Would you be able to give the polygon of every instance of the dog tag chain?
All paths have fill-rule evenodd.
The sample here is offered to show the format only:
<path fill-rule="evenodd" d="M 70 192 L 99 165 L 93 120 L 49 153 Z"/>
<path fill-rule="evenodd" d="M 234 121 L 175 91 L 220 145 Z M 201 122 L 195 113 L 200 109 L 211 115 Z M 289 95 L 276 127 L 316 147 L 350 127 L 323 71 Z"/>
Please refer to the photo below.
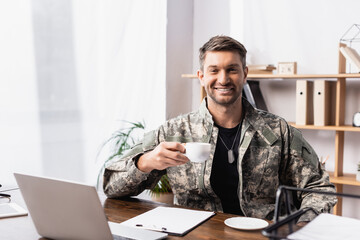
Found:
<path fill-rule="evenodd" d="M 241 125 L 240 123 L 236 133 L 233 143 L 230 149 L 228 148 L 223 140 L 220 135 L 219 133 L 219 137 L 223 144 L 227 150 L 228 156 L 228 161 L 231 165 L 235 160 L 235 156 L 234 155 L 233 148 L 237 138 Z"/>

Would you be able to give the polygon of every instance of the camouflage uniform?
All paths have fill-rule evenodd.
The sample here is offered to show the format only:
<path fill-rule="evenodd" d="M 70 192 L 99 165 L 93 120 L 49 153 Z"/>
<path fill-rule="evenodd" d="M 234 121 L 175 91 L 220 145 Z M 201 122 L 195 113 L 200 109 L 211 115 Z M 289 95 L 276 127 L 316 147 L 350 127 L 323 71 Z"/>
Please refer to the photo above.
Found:
<path fill-rule="evenodd" d="M 189 207 L 222 212 L 221 202 L 212 189 L 210 179 L 214 153 L 218 137 L 218 129 L 214 124 L 212 117 L 206 106 L 205 99 L 197 111 L 171 119 L 154 131 L 145 134 L 143 140 L 137 144 L 121 159 L 107 167 L 104 174 L 104 191 L 108 197 L 113 198 L 138 194 L 147 188 L 152 188 L 163 174 L 167 173 L 175 198 L 174 203 Z M 298 130 L 288 125 L 284 119 L 264 111 L 254 109 L 247 101 L 243 99 L 243 105 L 245 114 L 242 126 L 238 162 L 239 181 L 238 192 L 240 208 L 246 216 L 271 219 L 273 214 L 276 195 L 276 191 L 279 185 L 288 185 L 303 188 L 315 189 L 335 192 L 335 186 L 330 184 L 328 175 L 320 166 L 317 155 L 311 146 L 307 143 Z M 182 165 L 168 168 L 162 171 L 154 170 L 150 173 L 144 173 L 137 169 L 134 160 L 142 154 L 153 149 L 162 141 L 191 142 L 207 142 L 212 144 L 210 158 L 204 163 L 196 163 L 188 162 Z M 323 195 L 304 193 L 299 193 L 296 200 L 301 202 L 301 208 L 312 207 L 318 212 L 329 212 L 336 202 L 336 198 Z M 300 219 L 306 221 L 311 220 L 314 216 L 311 212 Z"/>

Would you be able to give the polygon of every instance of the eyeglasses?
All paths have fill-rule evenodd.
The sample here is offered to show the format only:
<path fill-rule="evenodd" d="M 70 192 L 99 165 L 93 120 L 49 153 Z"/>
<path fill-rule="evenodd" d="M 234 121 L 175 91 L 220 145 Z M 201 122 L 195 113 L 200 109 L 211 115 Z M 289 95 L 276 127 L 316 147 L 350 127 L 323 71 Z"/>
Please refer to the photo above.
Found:
<path fill-rule="evenodd" d="M 0 191 L 0 199 L 5 198 L 7 198 L 10 203 L 11 201 L 11 195 L 9 194 L 1 193 L 5 191 Z M 2 186 L 0 183 L 0 188 Z"/>

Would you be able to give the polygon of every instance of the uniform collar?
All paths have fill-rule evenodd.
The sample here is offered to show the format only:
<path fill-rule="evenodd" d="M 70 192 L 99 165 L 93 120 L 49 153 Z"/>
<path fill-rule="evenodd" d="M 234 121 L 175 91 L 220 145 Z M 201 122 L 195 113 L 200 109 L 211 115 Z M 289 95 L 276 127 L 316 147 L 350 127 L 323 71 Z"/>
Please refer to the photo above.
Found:
<path fill-rule="evenodd" d="M 259 136 L 261 136 L 267 144 L 272 145 L 279 137 L 278 133 L 272 130 L 272 129 L 269 125 L 265 120 L 264 118 L 267 113 L 261 110 L 258 110 L 253 107 L 247 100 L 243 98 L 243 107 L 245 111 L 244 123 L 246 124 L 245 128 L 251 127 L 254 131 L 258 132 Z"/>
<path fill-rule="evenodd" d="M 212 116 L 207 107 L 207 97 L 205 97 L 202 101 L 199 108 L 199 113 L 201 117 L 205 119 L 209 122 L 213 124 L 214 124 Z"/>
<path fill-rule="evenodd" d="M 272 145 L 279 137 L 278 133 L 274 132 L 267 122 L 265 121 L 263 116 L 262 116 L 265 112 L 256 109 L 244 98 L 242 99 L 243 109 L 245 114 L 243 122 L 244 127 L 243 125 L 242 129 L 251 129 L 254 131 L 258 132 L 259 136 L 261 136 L 267 144 Z M 199 108 L 199 113 L 202 118 L 206 119 L 206 123 L 207 122 L 211 124 L 214 125 L 214 122 L 212 116 L 209 111 L 207 107 L 207 97 L 205 97 L 202 102 Z"/>

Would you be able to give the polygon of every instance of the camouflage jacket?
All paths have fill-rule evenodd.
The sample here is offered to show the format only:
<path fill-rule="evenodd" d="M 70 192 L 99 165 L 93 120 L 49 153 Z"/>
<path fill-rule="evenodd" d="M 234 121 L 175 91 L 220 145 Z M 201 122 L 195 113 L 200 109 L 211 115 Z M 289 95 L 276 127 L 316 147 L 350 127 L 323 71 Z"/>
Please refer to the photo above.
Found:
<path fill-rule="evenodd" d="M 104 192 L 109 197 L 114 198 L 140 194 L 145 188 L 152 188 L 163 174 L 167 173 L 175 198 L 173 203 L 189 207 L 222 212 L 221 202 L 211 187 L 210 178 L 215 148 L 218 137 L 218 129 L 214 124 L 212 117 L 206 106 L 205 99 L 198 110 L 169 120 L 157 129 L 145 134 L 143 140 L 136 144 L 132 148 L 125 156 L 106 167 L 104 175 Z M 245 216 L 271 219 L 273 215 L 277 189 L 279 185 L 287 185 L 302 188 L 316 189 L 326 191 L 335 191 L 335 187 L 329 181 L 329 176 L 320 166 L 317 155 L 313 149 L 305 140 L 297 129 L 288 125 L 284 119 L 264 111 L 254 109 L 247 101 L 243 100 L 245 114 L 242 126 L 238 162 L 239 181 L 238 192 L 240 207 Z M 135 167 L 134 159 L 144 153 L 153 149 L 162 141 L 191 142 L 207 142 L 212 144 L 210 159 L 203 163 L 196 163 L 188 162 L 182 165 L 168 168 L 162 171 L 154 170 L 150 173 L 143 173 Z M 318 212 L 329 212 L 336 203 L 336 198 L 323 195 L 304 193 L 298 193 L 295 197 L 301 208 L 312 207 Z M 310 212 L 299 220 L 308 222 L 315 216 Z"/>

